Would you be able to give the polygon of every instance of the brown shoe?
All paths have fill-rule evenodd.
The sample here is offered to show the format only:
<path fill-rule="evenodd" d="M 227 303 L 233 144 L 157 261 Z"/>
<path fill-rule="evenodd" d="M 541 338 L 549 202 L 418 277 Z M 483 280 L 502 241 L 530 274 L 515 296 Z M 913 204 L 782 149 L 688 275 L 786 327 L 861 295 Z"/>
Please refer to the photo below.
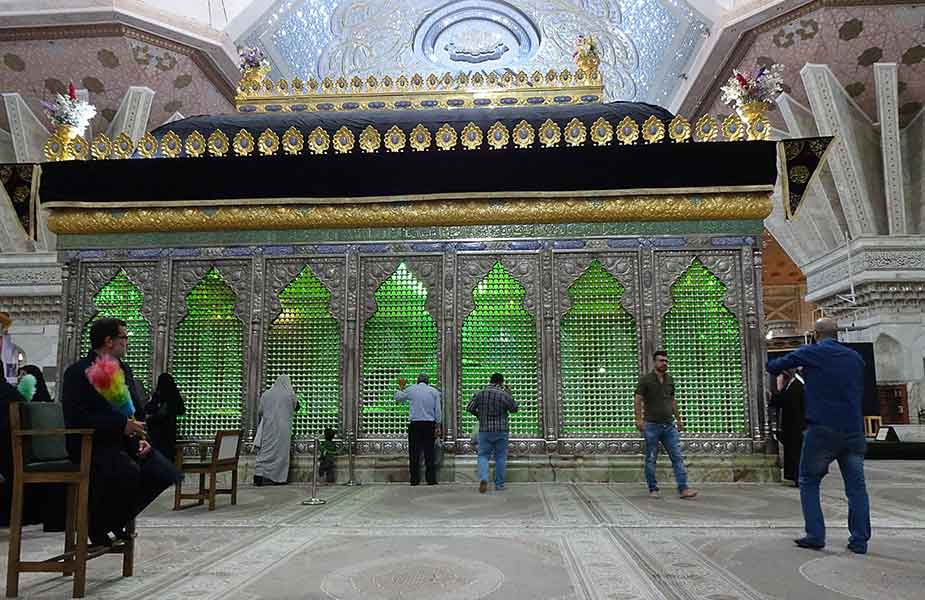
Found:
<path fill-rule="evenodd" d="M 487 490 L 488 484 L 486 480 L 481 480 L 479 484 L 479 493 L 485 494 Z"/>
<path fill-rule="evenodd" d="M 695 498 L 698 494 L 698 492 L 692 489 L 688 488 L 681 492 L 679 496 L 682 499 L 691 499 Z"/>

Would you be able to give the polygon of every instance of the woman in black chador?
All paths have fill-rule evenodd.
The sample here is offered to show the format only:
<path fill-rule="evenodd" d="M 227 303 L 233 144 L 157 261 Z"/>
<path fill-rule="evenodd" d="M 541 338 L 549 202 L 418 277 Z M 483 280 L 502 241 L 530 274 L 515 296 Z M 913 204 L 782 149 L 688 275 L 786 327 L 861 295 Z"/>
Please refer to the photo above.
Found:
<path fill-rule="evenodd" d="M 144 409 L 146 424 L 146 428 L 151 445 L 170 461 L 175 455 L 175 451 L 177 432 L 177 417 L 185 413 L 184 401 L 173 378 L 170 374 L 164 373 L 159 376 L 156 387 L 149 402 Z"/>
<path fill-rule="evenodd" d="M 783 446 L 783 478 L 792 482 L 794 487 L 798 487 L 800 458 L 805 426 L 804 387 L 802 377 L 795 371 L 785 371 L 778 378 L 778 392 L 772 396 L 770 404 L 774 408 L 779 410 L 778 442 Z"/>

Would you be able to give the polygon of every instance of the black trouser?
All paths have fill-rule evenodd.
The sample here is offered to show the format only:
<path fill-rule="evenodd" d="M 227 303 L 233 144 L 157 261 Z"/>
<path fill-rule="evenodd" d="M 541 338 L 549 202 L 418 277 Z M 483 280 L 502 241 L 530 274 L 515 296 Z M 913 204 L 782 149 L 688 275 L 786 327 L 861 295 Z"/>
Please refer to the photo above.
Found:
<path fill-rule="evenodd" d="M 409 425 L 409 462 L 410 484 L 415 485 L 420 482 L 420 457 L 423 452 L 425 464 L 425 475 L 427 484 L 433 484 L 437 482 L 436 476 L 435 453 L 435 421 L 411 421 Z"/>
<path fill-rule="evenodd" d="M 89 514 L 90 518 L 89 528 L 92 535 L 100 535 L 123 528 L 166 489 L 178 481 L 180 475 L 175 466 L 154 449 L 144 459 L 136 459 L 123 450 L 105 448 L 93 451 L 90 482 Z"/>

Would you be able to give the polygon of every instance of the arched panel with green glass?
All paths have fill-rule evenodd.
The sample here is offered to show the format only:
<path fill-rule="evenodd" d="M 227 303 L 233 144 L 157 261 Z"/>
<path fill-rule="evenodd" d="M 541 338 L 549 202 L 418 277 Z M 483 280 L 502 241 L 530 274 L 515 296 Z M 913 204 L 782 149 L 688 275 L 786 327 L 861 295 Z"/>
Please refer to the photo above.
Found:
<path fill-rule="evenodd" d="M 84 325 L 81 340 L 81 355 L 86 356 L 90 349 L 90 327 L 94 321 L 104 318 L 116 318 L 126 322 L 129 339 L 125 361 L 133 371 L 136 381 L 146 389 L 150 388 L 152 354 L 150 332 L 150 325 L 141 312 L 144 300 L 143 295 L 139 289 L 129 278 L 125 270 L 121 269 L 93 298 L 93 303 L 98 312 Z"/>
<path fill-rule="evenodd" d="M 540 435 L 537 375 L 538 358 L 535 318 L 524 308 L 525 288 L 505 268 L 501 263 L 497 262 L 473 290 L 474 308 L 463 322 L 461 354 L 462 360 L 462 386 L 459 410 L 461 417 L 461 432 L 471 431 L 476 418 L 465 410 L 474 394 L 487 385 L 492 374 L 496 372 L 501 373 L 519 406 L 519 412 L 509 416 L 510 434 L 515 437 L 536 437 Z"/>
<path fill-rule="evenodd" d="M 211 438 L 217 430 L 240 428 L 244 381 L 244 326 L 234 311 L 238 299 L 217 269 L 211 268 L 186 296 L 186 314 L 176 327 L 172 347 L 171 371 L 185 399 L 186 414 L 179 418 L 179 432 L 183 437 Z"/>
<path fill-rule="evenodd" d="M 281 374 L 288 374 L 299 400 L 299 409 L 293 417 L 293 433 L 297 436 L 321 435 L 327 426 L 340 430 L 341 380 L 340 374 L 341 358 L 341 327 L 330 312 L 329 303 L 331 293 L 309 267 L 305 267 L 295 279 L 279 293 L 281 312 L 269 327 L 266 339 L 267 353 L 265 388 L 269 388 Z"/>
<path fill-rule="evenodd" d="M 376 311 L 366 322 L 363 333 L 363 349 L 361 426 L 363 434 L 377 437 L 406 435 L 409 411 L 408 404 L 395 404 L 394 396 L 399 378 L 406 378 L 412 385 L 420 373 L 428 373 L 432 385 L 439 387 L 438 348 L 438 336 L 435 321 L 425 308 L 428 292 L 425 285 L 413 275 L 405 263 L 401 263 L 392 275 L 381 284 L 375 293 Z"/>
<path fill-rule="evenodd" d="M 562 433 L 567 436 L 575 436 L 635 431 L 633 399 L 639 372 L 637 333 L 635 319 L 621 304 L 625 289 L 618 280 L 603 267 L 598 260 L 594 260 L 581 276 L 568 288 L 571 306 L 562 319 L 560 329 L 562 412 Z"/>
<path fill-rule="evenodd" d="M 673 375 L 676 385 L 676 399 L 687 430 L 694 433 L 710 432 L 741 433 L 746 432 L 745 411 L 745 390 L 742 365 L 742 345 L 740 325 L 736 317 L 724 304 L 726 285 L 699 261 L 695 259 L 691 265 L 671 286 L 672 306 L 663 318 L 663 339 L 669 358 L 669 372 Z"/>

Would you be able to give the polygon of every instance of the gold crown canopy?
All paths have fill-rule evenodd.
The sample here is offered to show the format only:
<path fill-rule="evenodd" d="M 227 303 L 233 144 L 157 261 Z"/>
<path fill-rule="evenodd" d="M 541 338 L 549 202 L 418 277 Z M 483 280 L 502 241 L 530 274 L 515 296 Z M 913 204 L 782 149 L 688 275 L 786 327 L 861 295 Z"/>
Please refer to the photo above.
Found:
<path fill-rule="evenodd" d="M 462 73 L 424 76 L 420 74 L 382 77 L 381 81 L 372 75 L 364 79 L 356 76 L 351 79 L 326 77 L 320 81 L 299 79 L 274 81 L 265 77 L 270 69 L 264 66 L 244 68 L 235 99 L 236 109 L 240 112 L 387 110 L 492 107 L 527 105 L 565 105 L 603 101 L 603 79 L 598 68 L 600 61 L 591 36 L 580 36 L 575 57 L 577 68 L 532 73 L 507 71 L 503 73 L 491 72 Z"/>

